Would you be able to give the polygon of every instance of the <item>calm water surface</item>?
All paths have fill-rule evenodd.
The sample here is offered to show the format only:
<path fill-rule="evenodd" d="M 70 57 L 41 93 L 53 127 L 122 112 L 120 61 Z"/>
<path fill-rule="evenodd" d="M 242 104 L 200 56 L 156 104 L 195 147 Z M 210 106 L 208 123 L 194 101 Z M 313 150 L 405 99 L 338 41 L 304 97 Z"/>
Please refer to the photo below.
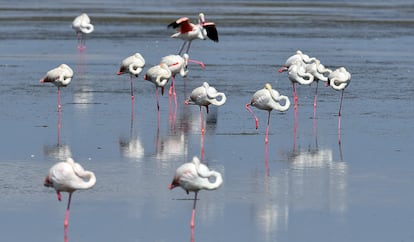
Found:
<path fill-rule="evenodd" d="M 334 1 L 298 2 L 190 1 L 39 1 L 0 1 L 0 130 L 0 205 L 2 241 L 60 241 L 64 239 L 63 222 L 67 196 L 59 204 L 53 190 L 42 187 L 43 179 L 51 165 L 70 156 L 97 175 L 97 184 L 93 189 L 74 193 L 67 241 L 383 241 L 414 241 L 413 175 L 414 85 L 412 81 L 414 61 L 414 4 L 410 1 L 374 1 L 367 3 Z M 272 113 L 268 152 L 266 158 L 264 140 L 267 112 L 255 110 L 259 118 L 259 130 L 254 129 L 254 121 L 244 107 L 254 93 L 267 82 L 292 99 L 292 88 L 285 73 L 277 74 L 277 69 L 298 49 L 318 58 L 331 70 L 344 65 L 352 74 L 352 81 L 344 94 L 341 141 L 338 145 L 337 118 L 340 92 L 319 86 L 317 120 L 313 119 L 313 97 L 315 85 L 299 87 L 298 122 L 295 126 L 293 108 L 284 114 Z M 177 53 L 182 41 L 168 38 L 174 31 L 165 26 L 182 15 L 195 19 L 200 11 L 218 26 L 220 42 L 196 41 L 191 45 L 191 59 L 205 61 L 206 69 L 191 65 L 188 78 L 176 77 L 178 109 L 169 109 L 168 94 L 160 97 L 160 121 L 158 125 L 154 85 L 143 80 L 142 75 L 135 82 L 135 107 L 131 108 L 128 77 L 115 75 L 121 60 L 138 51 L 145 57 L 148 68 L 159 63 L 161 56 Z M 194 232 L 189 227 L 193 194 L 187 195 L 182 189 L 168 190 L 175 168 L 198 155 L 212 168 L 223 173 L 224 182 L 220 190 L 200 192 Z M 202 139 L 198 107 L 183 105 L 183 100 L 205 80 L 227 95 L 227 104 L 218 108 L 211 108 L 207 117 L 206 134 Z M 74 68 L 75 76 L 70 86 L 62 89 L 62 111 L 59 116 L 56 105 L 56 86 L 38 83 L 45 73 L 63 62 Z M 87 11 L 96 30 L 88 36 L 86 52 L 77 53 L 76 36 L 70 25 L 73 17 Z"/>

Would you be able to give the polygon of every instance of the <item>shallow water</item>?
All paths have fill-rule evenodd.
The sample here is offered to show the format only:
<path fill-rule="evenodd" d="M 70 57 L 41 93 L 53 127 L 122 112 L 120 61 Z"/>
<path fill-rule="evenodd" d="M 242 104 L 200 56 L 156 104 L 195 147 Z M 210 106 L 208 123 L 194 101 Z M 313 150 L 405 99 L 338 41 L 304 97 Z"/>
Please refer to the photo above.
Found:
<path fill-rule="evenodd" d="M 413 241 L 413 167 L 412 163 L 414 86 L 411 81 L 414 63 L 413 52 L 414 5 L 409 1 L 376 1 L 371 3 L 323 1 L 312 2 L 172 1 L 165 3 L 158 1 L 95 1 L 81 2 L 45 1 L 41 3 L 4 1 L 0 5 L 0 89 L 1 131 L 0 174 L 2 241 L 58 241 L 64 239 L 63 222 L 67 196 L 59 203 L 53 190 L 41 186 L 51 164 L 70 156 L 97 175 L 97 184 L 93 189 L 74 193 L 67 241 L 283 241 Z M 189 55 L 192 59 L 205 61 L 206 69 L 191 65 L 188 78 L 176 80 L 178 105 L 176 114 L 169 108 L 168 93 L 160 97 L 160 122 L 158 127 L 154 87 L 140 76 L 135 82 L 135 107 L 131 109 L 128 76 L 116 76 L 121 59 L 139 51 L 147 61 L 146 69 L 158 63 L 161 57 L 178 51 L 182 41 L 169 38 L 173 31 L 165 26 L 182 15 L 194 18 L 202 11 L 218 26 L 220 42 L 194 41 Z M 331 70 L 344 65 L 352 75 L 351 85 L 345 90 L 342 114 L 341 145 L 338 144 L 337 122 L 340 93 L 319 85 L 317 119 L 313 119 L 313 97 L 315 85 L 299 87 L 298 123 L 295 127 L 293 107 L 284 114 L 272 113 L 267 160 L 264 141 L 267 113 L 254 109 L 259 118 L 259 130 L 254 129 L 254 121 L 244 107 L 254 92 L 269 82 L 283 94 L 292 98 L 292 88 L 285 73 L 277 74 L 277 68 L 298 49 L 318 58 Z M 197 205 L 196 226 L 192 234 L 189 225 L 193 194 L 187 195 L 181 189 L 168 190 L 175 168 L 195 155 L 200 156 L 212 168 L 223 173 L 224 182 L 220 190 L 200 192 Z M 184 106 L 183 101 L 204 80 L 227 94 L 227 103 L 219 108 L 211 108 L 207 117 L 206 134 L 202 140 L 198 106 Z M 62 89 L 62 111 L 59 116 L 56 105 L 56 86 L 38 83 L 45 73 L 62 62 L 70 65 L 76 73 L 71 85 Z M 86 52 L 79 53 L 76 48 L 76 35 L 70 28 L 71 20 L 81 12 L 88 12 L 96 31 L 88 36 Z"/>

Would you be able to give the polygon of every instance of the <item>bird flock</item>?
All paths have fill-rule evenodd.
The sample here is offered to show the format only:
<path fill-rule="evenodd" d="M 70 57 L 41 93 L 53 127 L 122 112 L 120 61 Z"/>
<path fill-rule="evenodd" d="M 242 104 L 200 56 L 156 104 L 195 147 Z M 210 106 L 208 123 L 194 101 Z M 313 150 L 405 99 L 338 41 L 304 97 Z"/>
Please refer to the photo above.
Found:
<path fill-rule="evenodd" d="M 147 69 L 143 77 L 144 80 L 151 82 L 155 85 L 156 106 L 159 114 L 160 110 L 158 95 L 159 88 L 162 96 L 167 85 L 171 81 L 169 92 L 169 96 L 174 98 L 176 106 L 177 102 L 174 82 L 177 74 L 185 78 L 188 74 L 188 63 L 194 63 L 205 69 L 204 62 L 189 59 L 189 53 L 192 41 L 198 39 L 209 39 L 218 43 L 218 33 L 215 23 L 205 21 L 205 14 L 199 13 L 198 23 L 191 23 L 188 17 L 182 17 L 166 26 L 177 31 L 170 37 L 184 40 L 177 54 L 170 54 L 161 58 L 160 63 Z M 293 100 L 295 113 L 297 113 L 298 106 L 297 85 L 309 85 L 316 81 L 316 87 L 314 101 L 314 118 L 316 115 L 316 106 L 318 82 L 322 81 L 335 90 L 341 91 L 341 95 L 338 116 L 338 138 L 339 142 L 341 110 L 344 90 L 350 83 L 351 75 L 343 66 L 333 71 L 327 68 L 315 57 L 310 57 L 299 50 L 288 58 L 283 66 L 278 69 L 279 74 L 287 71 L 287 75 L 293 86 Z M 93 172 L 84 170 L 82 166 L 69 158 L 64 162 L 59 162 L 51 167 L 44 181 L 44 186 L 54 188 L 57 193 L 58 200 L 62 201 L 60 192 L 68 192 L 69 195 L 64 223 L 64 228 L 68 227 L 69 214 L 72 192 L 92 188 L 96 182 L 96 178 Z M 214 190 L 220 187 L 223 181 L 221 174 L 208 168 L 198 157 L 193 157 L 191 161 L 184 164 L 177 168 L 169 188 L 181 187 L 188 193 L 193 191 L 195 195 L 190 225 L 194 229 L 195 210 L 198 192 L 202 190 Z M 291 103 L 288 96 L 282 95 L 267 82 L 263 89 L 257 90 L 245 107 L 255 120 L 256 130 L 259 122 L 251 107 L 267 111 L 268 115 L 267 126 L 265 136 L 265 143 L 268 144 L 271 110 L 283 112 L 288 110 Z M 208 114 L 210 105 L 219 106 L 224 105 L 227 99 L 225 93 L 219 91 L 207 82 L 203 82 L 201 86 L 195 88 L 183 103 L 187 105 L 197 105 L 200 109 L 200 119 L 203 126 L 203 118 L 202 107 L 204 106 Z M 139 53 L 135 53 L 121 61 L 120 67 L 116 74 L 121 75 L 128 74 L 131 88 L 130 92 L 132 104 L 134 103 L 134 79 L 139 77 L 145 66 L 145 58 Z M 58 89 L 58 112 L 61 112 L 60 88 L 69 85 L 74 75 L 73 71 L 67 64 L 62 64 L 47 72 L 45 76 L 41 79 L 41 83 L 53 83 Z M 94 29 L 87 14 L 84 13 L 74 19 L 72 27 L 77 33 L 78 42 L 77 47 L 79 51 L 86 51 L 86 35 L 91 33 Z M 204 125 L 201 131 L 204 136 Z"/>

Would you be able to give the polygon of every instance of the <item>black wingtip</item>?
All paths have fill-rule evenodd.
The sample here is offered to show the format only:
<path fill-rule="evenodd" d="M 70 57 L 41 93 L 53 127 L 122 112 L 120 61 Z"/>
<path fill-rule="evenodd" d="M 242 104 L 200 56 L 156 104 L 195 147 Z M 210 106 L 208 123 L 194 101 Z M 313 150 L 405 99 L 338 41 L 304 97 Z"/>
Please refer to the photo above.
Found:
<path fill-rule="evenodd" d="M 218 34 L 218 32 L 215 26 L 216 25 L 207 25 L 203 27 L 206 29 L 206 30 L 208 38 L 210 38 L 212 41 L 217 42 L 219 41 Z"/>

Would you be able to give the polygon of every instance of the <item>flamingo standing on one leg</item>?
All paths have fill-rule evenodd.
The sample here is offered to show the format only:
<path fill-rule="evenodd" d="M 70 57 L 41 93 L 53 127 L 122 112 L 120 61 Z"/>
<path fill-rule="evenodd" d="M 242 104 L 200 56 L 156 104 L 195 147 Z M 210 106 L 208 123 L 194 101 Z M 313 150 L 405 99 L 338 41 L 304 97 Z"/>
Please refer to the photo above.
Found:
<path fill-rule="evenodd" d="M 73 71 L 69 66 L 65 64 L 61 64 L 61 65 L 47 72 L 45 76 L 40 80 L 41 83 L 50 82 L 57 86 L 58 90 L 58 109 L 59 113 L 61 111 L 60 92 L 60 87 L 64 87 L 68 85 L 70 83 L 73 76 Z"/>
<path fill-rule="evenodd" d="M 226 101 L 226 96 L 223 92 L 218 92 L 215 88 L 211 86 L 206 82 L 204 82 L 202 86 L 195 88 L 192 92 L 190 96 L 185 102 L 186 105 L 198 105 L 200 108 L 200 116 L 202 127 L 202 134 L 204 134 L 204 127 L 203 129 L 204 124 L 202 116 L 201 106 L 205 106 L 207 115 L 208 113 L 208 105 L 212 104 L 216 106 L 220 106 L 224 104 Z"/>
<path fill-rule="evenodd" d="M 178 54 L 181 54 L 186 44 L 187 44 L 187 49 L 185 53 L 189 53 L 190 45 L 191 47 L 191 42 L 195 39 L 199 39 L 204 40 L 208 37 L 215 42 L 219 41 L 218 37 L 218 33 L 214 22 L 205 22 L 205 18 L 203 13 L 199 14 L 198 24 L 190 23 L 189 18 L 185 17 L 180 18 L 177 20 L 171 23 L 166 27 L 178 28 L 178 32 L 170 36 L 173 38 L 179 38 L 185 41 L 184 42 L 181 47 Z"/>
<path fill-rule="evenodd" d="M 278 91 L 273 89 L 269 83 L 266 83 L 264 88 L 256 92 L 253 96 L 250 103 L 247 103 L 245 106 L 247 110 L 251 113 L 255 120 L 256 124 L 256 130 L 258 127 L 258 118 L 251 109 L 250 106 L 253 106 L 259 109 L 268 111 L 268 119 L 265 138 L 265 143 L 268 144 L 268 135 L 270 123 L 270 114 L 272 110 L 276 110 L 282 112 L 287 111 L 290 106 L 290 99 L 286 96 L 280 95 Z M 281 101 L 285 101 L 284 105 L 281 105 Z"/>
<path fill-rule="evenodd" d="M 89 16 L 85 13 L 83 13 L 75 18 L 72 23 L 72 28 L 76 31 L 78 39 L 78 44 L 77 48 L 81 51 L 86 49 L 86 34 L 88 34 L 94 31 L 94 27 L 90 22 L 90 20 Z"/>
<path fill-rule="evenodd" d="M 146 75 L 145 73 L 144 79 L 151 82 L 155 84 L 156 88 L 156 92 L 157 108 L 159 112 L 158 86 L 159 87 L 161 87 L 161 93 L 163 96 L 165 86 L 168 82 L 172 75 L 172 74 L 169 68 L 166 64 L 162 63 L 161 64 L 154 66 L 147 70 Z"/>
<path fill-rule="evenodd" d="M 145 65 L 145 60 L 140 53 L 135 53 L 135 54 L 126 58 L 122 61 L 121 65 L 117 74 L 118 75 L 129 73 L 130 75 L 131 96 L 131 99 L 134 100 L 133 85 L 133 76 L 138 77 L 141 72 L 142 72 L 143 68 Z"/>
<path fill-rule="evenodd" d="M 58 200 L 61 201 L 61 196 L 60 192 L 68 192 L 69 194 L 68 202 L 66 212 L 64 223 L 64 227 L 67 228 L 68 226 L 69 213 L 72 193 L 76 190 L 84 190 L 92 188 L 96 182 L 96 178 L 93 172 L 85 171 L 81 165 L 77 163 L 76 164 L 72 158 L 67 158 L 66 162 L 61 162 L 57 163 L 51 167 L 48 174 L 45 178 L 44 182 L 44 186 L 48 187 L 52 187 L 56 190 L 57 194 Z"/>
<path fill-rule="evenodd" d="M 311 63 L 306 64 L 306 72 L 309 73 L 314 76 L 314 80 L 312 81 L 316 82 L 316 85 L 314 99 L 314 105 L 313 103 L 314 109 L 314 120 L 316 117 L 317 95 L 319 79 L 321 81 L 327 82 L 328 80 L 327 74 L 328 75 L 333 71 L 324 67 L 324 65 L 319 62 L 321 61 L 315 58 L 313 59 L 315 60 Z"/>
<path fill-rule="evenodd" d="M 341 118 L 341 109 L 342 105 L 343 95 L 345 88 L 349 85 L 351 78 L 351 74 L 344 68 L 346 67 L 340 67 L 334 71 L 329 74 L 328 79 L 328 83 L 332 88 L 336 90 L 341 91 L 341 96 L 339 109 L 338 116 L 338 141 L 340 144 L 340 138 Z"/>
<path fill-rule="evenodd" d="M 195 192 L 194 202 L 192 211 L 192 215 L 190 223 L 191 228 L 194 228 L 194 222 L 196 205 L 197 197 L 198 192 L 203 189 L 206 190 L 214 190 L 220 187 L 223 181 L 220 173 L 210 169 L 205 165 L 201 163 L 197 157 L 193 157 L 192 161 L 184 164 L 177 168 L 175 175 L 172 182 L 169 187 L 169 190 L 179 186 L 183 188 L 187 193 L 191 192 Z M 215 177 L 214 182 L 210 182 L 210 177 Z"/>

